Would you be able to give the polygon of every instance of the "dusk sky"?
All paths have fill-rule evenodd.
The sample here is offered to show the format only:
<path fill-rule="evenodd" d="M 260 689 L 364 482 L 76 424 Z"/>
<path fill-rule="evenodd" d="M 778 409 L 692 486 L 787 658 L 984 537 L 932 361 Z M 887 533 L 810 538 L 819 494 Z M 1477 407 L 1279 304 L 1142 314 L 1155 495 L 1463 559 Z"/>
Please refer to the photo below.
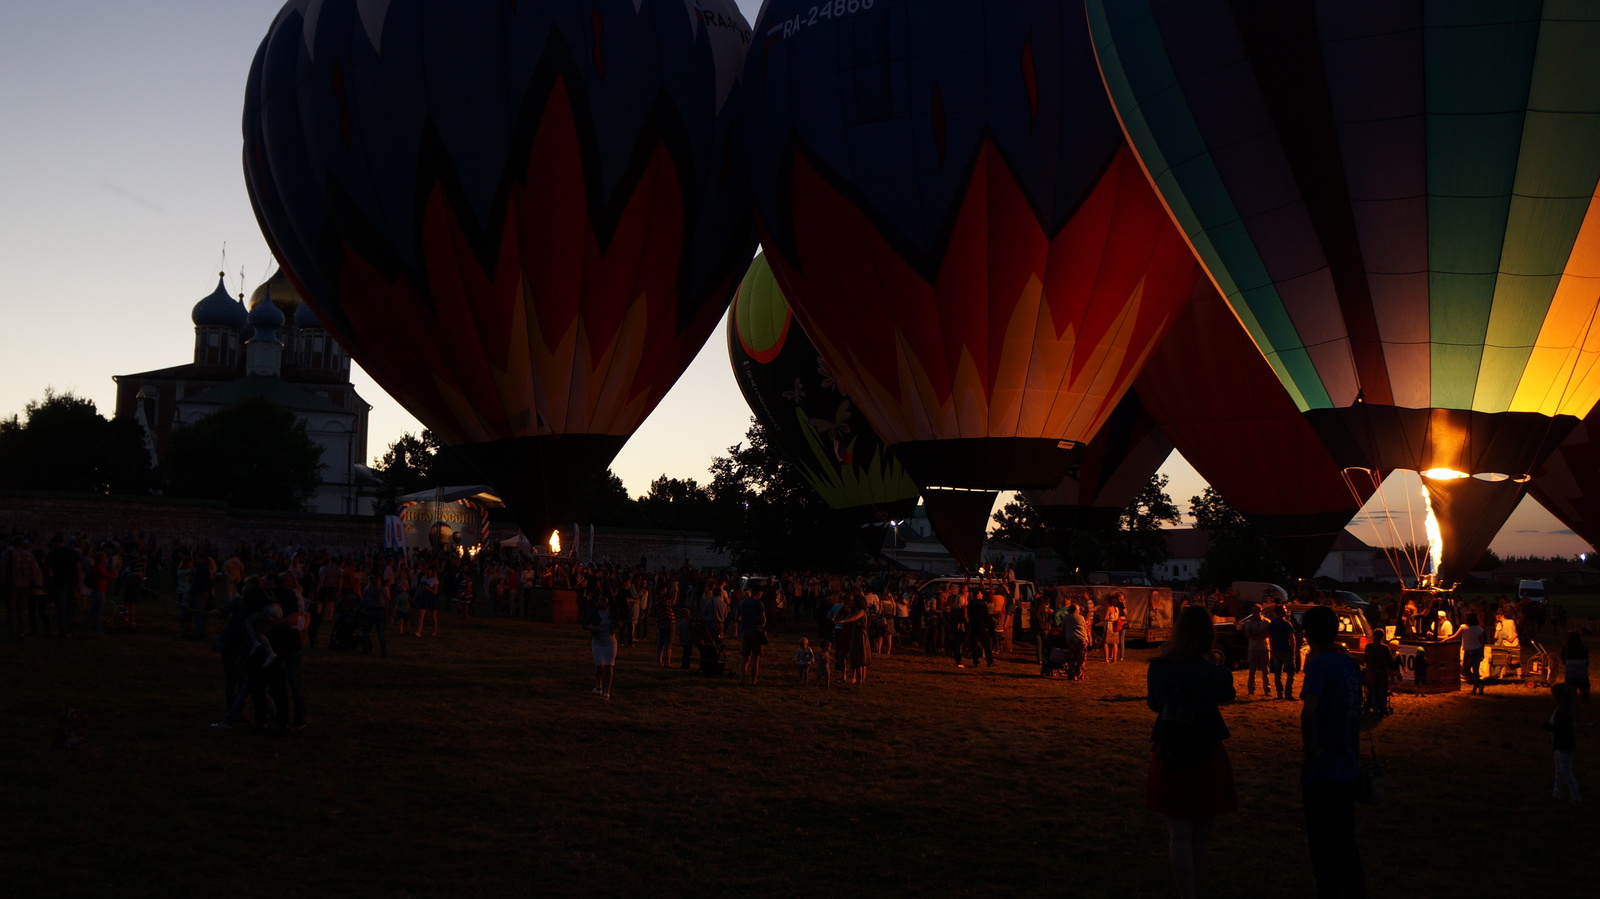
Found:
<path fill-rule="evenodd" d="M 247 66 L 281 3 L 276 0 L 164 0 L 156 5 L 84 0 L 74 3 L 9 3 L 0 8 L 0 268 L 6 307 L 5 345 L 0 351 L 0 414 L 19 412 L 49 386 L 91 398 L 109 415 L 115 398 L 112 376 L 184 363 L 193 355 L 192 305 L 215 288 L 217 271 L 225 271 L 230 293 L 249 293 L 274 266 L 246 198 L 240 162 L 240 120 Z M 710 458 L 742 439 L 750 414 L 732 379 L 721 328 L 612 466 L 636 496 L 661 474 L 707 481 Z M 1501 554 L 1576 554 L 1590 548 L 1528 498 L 1492 545 Z M 372 405 L 369 453 L 376 459 L 399 434 L 422 427 L 363 373 L 354 372 L 357 388 Z M 1162 470 L 1172 476 L 1171 495 L 1183 506 L 1204 482 L 1176 455 Z M 1415 507 L 1416 477 L 1390 487 L 1366 511 Z M 1359 523 L 1351 530 L 1370 543 L 1392 539 Z M 739 0 L 752 23 L 760 3 Z M 1412 539 L 1404 523 L 1399 539 Z"/>

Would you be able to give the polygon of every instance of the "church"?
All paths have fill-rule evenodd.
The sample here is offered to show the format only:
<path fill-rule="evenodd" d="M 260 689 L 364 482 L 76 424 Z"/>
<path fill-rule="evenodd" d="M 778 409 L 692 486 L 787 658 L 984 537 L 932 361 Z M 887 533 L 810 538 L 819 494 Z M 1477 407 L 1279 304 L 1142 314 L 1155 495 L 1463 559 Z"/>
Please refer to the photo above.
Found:
<path fill-rule="evenodd" d="M 160 462 L 173 429 L 194 422 L 247 396 L 262 397 L 289 408 L 306 426 L 308 436 L 322 449 L 321 481 L 306 510 L 315 513 L 372 515 L 376 477 L 366 464 L 369 405 L 356 392 L 350 380 L 350 357 L 325 329 L 281 269 L 252 293 L 248 304 L 229 295 L 220 273 L 217 289 L 194 305 L 191 316 L 195 331 L 193 360 L 186 364 L 116 377 L 116 416 L 132 418 L 142 426 L 153 465 Z"/>

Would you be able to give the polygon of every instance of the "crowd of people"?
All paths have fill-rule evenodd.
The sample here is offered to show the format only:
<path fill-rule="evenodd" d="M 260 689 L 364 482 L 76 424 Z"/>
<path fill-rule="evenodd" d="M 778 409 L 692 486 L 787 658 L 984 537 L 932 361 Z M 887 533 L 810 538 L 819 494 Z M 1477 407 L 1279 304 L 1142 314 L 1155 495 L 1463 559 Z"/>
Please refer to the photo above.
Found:
<path fill-rule="evenodd" d="M 876 659 L 911 649 L 962 668 L 993 668 L 997 658 L 1031 650 L 1040 674 L 1082 680 L 1092 651 L 1106 664 L 1123 661 L 1128 605 L 1124 591 L 1059 584 L 1028 589 L 1010 573 L 926 582 L 902 572 L 866 577 L 803 572 L 740 578 L 719 570 L 649 570 L 645 565 L 589 564 L 513 552 L 341 552 L 305 547 L 191 545 L 152 541 L 135 534 L 95 541 L 83 534 L 15 535 L 0 553 L 10 641 L 34 634 L 60 639 L 140 626 L 140 604 L 177 599 L 181 637 L 206 642 L 222 661 L 222 717 L 211 726 L 230 730 L 252 717 L 254 726 L 285 731 L 308 722 L 301 664 L 308 648 L 327 647 L 387 656 L 389 630 L 414 640 L 440 636 L 442 614 L 532 617 L 541 593 L 555 587 L 575 592 L 590 641 L 596 696 L 611 699 L 619 650 L 653 639 L 653 665 L 712 674 L 737 673 L 740 686 L 756 687 L 774 638 L 794 640 L 782 653 L 795 679 L 822 688 L 867 684 Z M 1319 895 L 1362 895 L 1363 877 L 1354 838 L 1354 805 L 1360 770 L 1355 728 L 1362 712 L 1384 713 L 1371 699 L 1395 674 L 1384 638 L 1368 643 L 1364 670 L 1338 644 L 1339 621 L 1329 596 L 1307 595 L 1297 622 L 1274 594 L 1250 604 L 1226 589 L 1180 594 L 1172 635 L 1147 670 L 1147 705 L 1155 713 L 1146 805 L 1168 819 L 1171 867 L 1180 895 L 1194 895 L 1214 819 L 1238 808 L 1221 706 L 1238 698 L 1235 677 L 1214 645 L 1217 620 L 1234 619 L 1247 642 L 1245 696 L 1254 696 L 1259 674 L 1263 697 L 1300 701 L 1304 752 L 1301 792 Z M 1439 642 L 1458 640 L 1472 693 L 1484 692 L 1479 665 L 1493 647 L 1531 648 L 1547 625 L 1560 634 L 1567 623 L 1560 607 L 1523 600 L 1377 595 L 1361 612 L 1377 635 Z M 1580 801 L 1572 766 L 1577 707 L 1589 708 L 1588 650 L 1575 630 L 1561 645 L 1565 682 L 1555 685 L 1556 710 L 1547 723 L 1555 756 L 1557 799 Z"/>

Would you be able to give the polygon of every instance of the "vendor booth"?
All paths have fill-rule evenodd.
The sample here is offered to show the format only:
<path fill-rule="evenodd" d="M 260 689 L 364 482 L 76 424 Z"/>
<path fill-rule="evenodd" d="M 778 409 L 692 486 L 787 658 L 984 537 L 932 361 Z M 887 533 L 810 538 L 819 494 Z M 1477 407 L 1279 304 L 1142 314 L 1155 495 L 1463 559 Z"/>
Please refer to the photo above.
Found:
<path fill-rule="evenodd" d="M 501 500 L 483 485 L 438 488 L 405 495 L 398 497 L 403 546 L 408 553 L 417 550 L 454 550 L 479 546 L 488 534 L 490 508 L 503 508 Z"/>

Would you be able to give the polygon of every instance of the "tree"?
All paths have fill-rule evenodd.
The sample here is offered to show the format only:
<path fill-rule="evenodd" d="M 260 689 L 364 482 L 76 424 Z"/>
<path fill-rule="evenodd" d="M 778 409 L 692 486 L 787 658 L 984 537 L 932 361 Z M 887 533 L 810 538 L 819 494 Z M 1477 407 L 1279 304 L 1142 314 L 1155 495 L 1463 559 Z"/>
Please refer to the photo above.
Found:
<path fill-rule="evenodd" d="M 397 514 L 399 496 L 435 488 L 479 485 L 485 483 L 482 473 L 465 460 L 454 448 L 446 444 L 431 430 L 425 430 L 418 434 L 405 433 L 392 444 L 374 468 L 382 483 L 378 489 L 375 510 L 377 514 Z"/>
<path fill-rule="evenodd" d="M 1196 576 L 1202 583 L 1222 587 L 1241 580 L 1276 582 L 1284 579 L 1285 574 L 1280 563 L 1255 528 L 1216 491 L 1208 486 L 1202 494 L 1190 499 L 1190 510 L 1199 528 L 1208 534 L 1209 547 Z"/>
<path fill-rule="evenodd" d="M 1007 503 L 992 516 L 995 526 L 991 533 L 992 538 L 1036 549 L 1047 545 L 1050 537 L 1049 530 L 1039 512 L 1026 497 L 1019 493 L 1012 502 Z"/>
<path fill-rule="evenodd" d="M 150 460 L 141 427 L 131 419 L 104 419 L 92 400 L 46 388 L 44 397 L 26 405 L 25 420 L 15 416 L 0 422 L 0 487 L 69 491 L 73 492 L 138 494 L 147 492 L 151 482 Z"/>
<path fill-rule="evenodd" d="M 191 424 L 173 431 L 161 474 L 168 495 L 225 501 L 236 508 L 299 511 L 319 484 L 321 448 L 308 436 L 304 422 L 285 406 L 260 397 L 246 397 Z"/>
<path fill-rule="evenodd" d="M 837 571 L 861 570 L 863 528 L 828 507 L 807 483 L 802 475 L 768 439 L 760 423 L 753 418 L 744 442 L 730 447 L 727 455 L 713 459 L 710 491 L 714 514 L 713 533 L 716 545 L 728 552 L 740 569 L 772 572 L 802 568 Z"/>
<path fill-rule="evenodd" d="M 1153 567 L 1168 557 L 1165 535 L 1161 533 L 1163 523 L 1175 525 L 1181 522 L 1180 511 L 1166 491 L 1169 483 L 1167 475 L 1153 475 L 1122 511 L 1117 532 L 1102 539 L 1102 545 L 1111 567 L 1118 570 L 1134 570 L 1148 573 Z"/>
<path fill-rule="evenodd" d="M 629 495 L 621 478 L 608 468 L 604 473 L 587 478 L 580 488 L 572 506 L 574 520 L 581 523 L 605 526 L 634 527 L 640 524 L 641 520 L 637 504 Z"/>
<path fill-rule="evenodd" d="M 710 491 L 697 483 L 695 479 L 675 479 L 663 474 L 651 483 L 648 493 L 636 501 L 643 521 L 647 526 L 681 530 L 710 530 L 714 519 L 714 507 Z"/>
<path fill-rule="evenodd" d="M 483 477 L 430 430 L 425 430 L 419 435 L 406 433 L 392 443 L 374 469 L 381 482 L 376 492 L 375 513 L 382 515 L 398 514 L 398 497 L 430 488 L 472 485 L 482 483 Z"/>

